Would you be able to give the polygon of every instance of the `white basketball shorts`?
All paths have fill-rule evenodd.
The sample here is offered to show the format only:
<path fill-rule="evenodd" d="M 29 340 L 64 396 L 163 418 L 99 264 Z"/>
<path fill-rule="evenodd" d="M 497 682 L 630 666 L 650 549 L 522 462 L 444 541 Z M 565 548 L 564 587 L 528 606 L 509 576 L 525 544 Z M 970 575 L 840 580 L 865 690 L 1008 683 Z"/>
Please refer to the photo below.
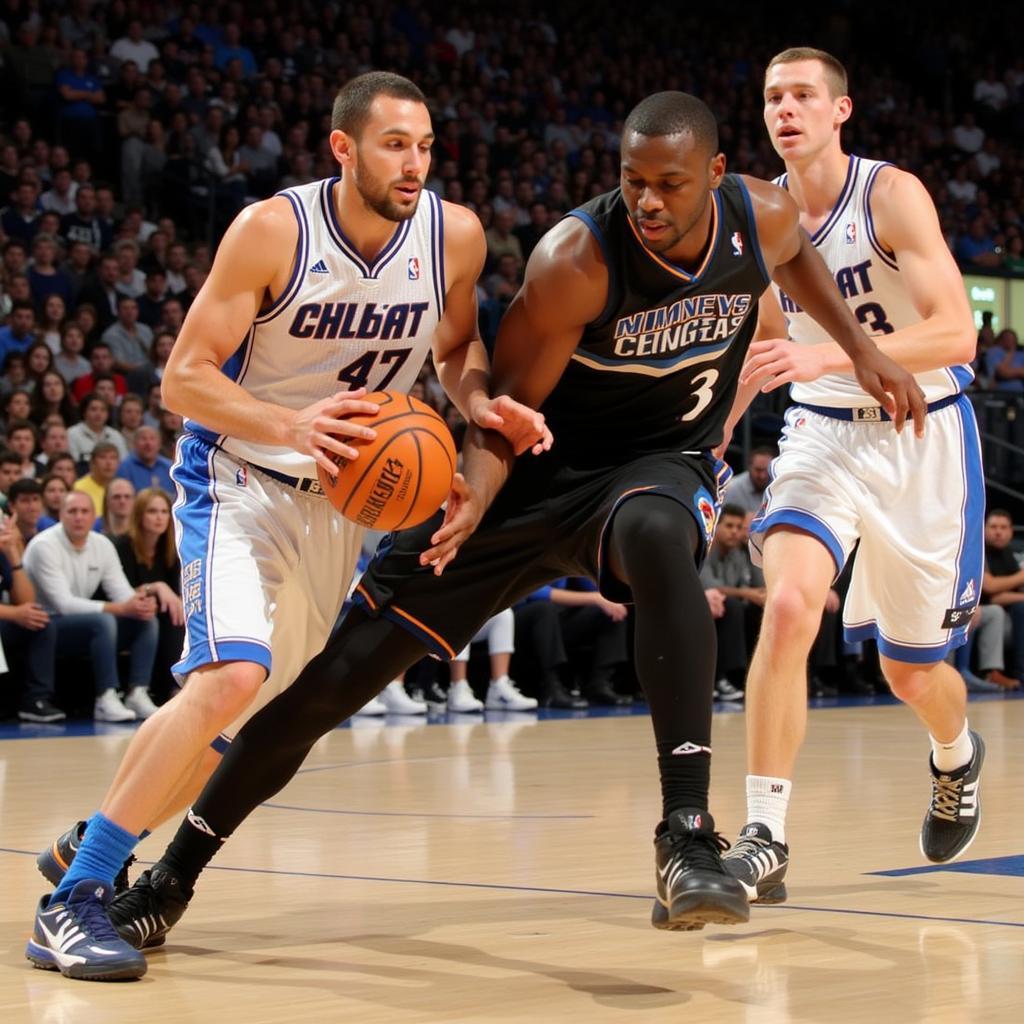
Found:
<path fill-rule="evenodd" d="M 201 666 L 228 661 L 249 661 L 262 665 L 268 676 L 251 706 L 221 734 L 228 743 L 249 718 L 292 683 L 306 663 L 323 649 L 341 609 L 359 554 L 363 528 L 342 518 L 322 494 L 305 493 L 238 460 L 207 442 L 187 433 L 180 440 L 172 475 L 178 493 L 173 512 L 182 573 L 182 592 L 187 634 L 181 659 L 173 668 L 180 679 Z"/>
<path fill-rule="evenodd" d="M 851 410 L 830 410 L 828 415 L 800 406 L 790 408 L 763 505 L 751 525 L 751 554 L 759 564 L 764 535 L 774 527 L 788 524 L 817 537 L 833 556 L 837 576 L 859 542 L 843 616 L 845 637 L 850 641 L 875 639 L 882 655 L 903 662 L 931 664 L 965 642 L 968 623 L 979 602 L 983 567 L 983 531 L 985 489 L 979 437 L 973 407 L 963 395 L 931 405 L 924 438 L 916 438 L 910 422 L 899 435 L 887 419 L 851 420 Z"/>

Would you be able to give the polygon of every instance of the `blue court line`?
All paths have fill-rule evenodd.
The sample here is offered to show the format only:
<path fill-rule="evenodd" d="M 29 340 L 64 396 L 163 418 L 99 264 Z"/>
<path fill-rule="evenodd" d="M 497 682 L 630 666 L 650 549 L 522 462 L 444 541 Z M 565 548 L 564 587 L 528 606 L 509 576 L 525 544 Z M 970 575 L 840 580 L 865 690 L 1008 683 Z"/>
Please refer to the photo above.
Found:
<path fill-rule="evenodd" d="M 1005 876 L 1024 876 L 1024 854 L 961 861 L 952 863 L 877 871 L 869 874 L 896 877 L 943 872 L 948 873 L 983 874 Z"/>
<path fill-rule="evenodd" d="M 311 807 L 265 802 L 260 807 L 312 813 L 357 816 L 390 817 L 411 817 L 421 819 L 443 819 L 508 820 L 520 821 L 525 820 L 586 820 L 593 819 L 595 815 L 575 814 L 479 814 L 367 811 Z"/>
<path fill-rule="evenodd" d="M 650 901 L 654 897 L 649 894 L 623 893 L 605 891 L 458 881 L 295 871 L 224 866 L 211 864 L 205 870 L 290 877 L 420 885 L 558 895 L 569 895 Z M 1024 922 L 934 916 L 917 914 L 784 904 L 765 906 L 766 910 L 781 910 L 913 920 L 936 923 L 954 923 L 1016 928 L 1024 928 Z M 0 852 L 18 855 L 36 856 L 36 852 L 0 847 Z M 140 860 L 141 865 L 154 863 Z"/>

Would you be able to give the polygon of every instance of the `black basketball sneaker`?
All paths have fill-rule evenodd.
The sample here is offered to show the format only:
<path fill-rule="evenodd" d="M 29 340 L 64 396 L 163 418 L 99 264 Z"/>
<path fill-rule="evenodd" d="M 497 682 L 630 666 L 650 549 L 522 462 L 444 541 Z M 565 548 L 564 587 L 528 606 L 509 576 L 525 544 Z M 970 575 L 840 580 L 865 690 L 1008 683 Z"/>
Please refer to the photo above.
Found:
<path fill-rule="evenodd" d="M 770 828 L 762 823 L 753 822 L 745 825 L 738 840 L 723 858 L 723 864 L 726 871 L 740 883 L 752 903 L 775 904 L 784 902 L 788 895 L 784 880 L 788 865 L 789 853 L 787 845 L 773 840 Z"/>
<path fill-rule="evenodd" d="M 187 908 L 191 893 L 186 894 L 178 877 L 167 869 L 156 866 L 143 872 L 132 887 L 114 898 L 108 909 L 108 915 L 121 938 L 138 949 L 149 949 L 163 945 L 170 930 L 180 919 Z"/>
<path fill-rule="evenodd" d="M 930 758 L 932 793 L 931 801 L 921 829 L 920 846 L 922 854 L 931 862 L 942 863 L 954 860 L 963 854 L 973 841 L 980 826 L 981 810 L 979 787 L 981 770 L 985 754 L 985 745 L 977 733 L 969 731 L 974 750 L 970 763 L 955 771 L 946 773 L 938 772 Z"/>
<path fill-rule="evenodd" d="M 70 829 L 55 840 L 50 847 L 40 853 L 37 857 L 37 867 L 40 872 L 54 887 L 58 886 L 75 858 L 85 830 L 86 822 L 80 820 Z M 128 869 L 136 860 L 135 855 L 130 855 L 116 876 L 114 882 L 114 894 L 124 892 L 129 886 Z"/>
<path fill-rule="evenodd" d="M 748 902 L 742 886 L 727 874 L 722 863 L 721 852 L 729 847 L 727 841 L 715 832 L 713 818 L 706 810 L 684 809 L 673 813 L 657 827 L 655 839 L 657 882 L 657 896 L 652 913 L 652 926 L 672 930 L 699 930 L 709 923 L 736 924 L 748 921 L 750 915 Z"/>

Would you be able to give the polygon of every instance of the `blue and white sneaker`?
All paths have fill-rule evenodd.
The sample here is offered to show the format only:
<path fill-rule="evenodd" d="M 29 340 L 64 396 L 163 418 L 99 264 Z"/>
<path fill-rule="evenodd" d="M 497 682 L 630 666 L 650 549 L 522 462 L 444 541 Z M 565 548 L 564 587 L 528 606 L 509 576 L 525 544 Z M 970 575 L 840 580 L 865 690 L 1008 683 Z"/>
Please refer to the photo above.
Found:
<path fill-rule="evenodd" d="M 107 915 L 106 909 L 114 895 L 112 887 L 96 879 L 84 879 L 76 884 L 65 902 L 50 903 L 50 896 L 42 896 L 37 910 L 33 933 L 26 946 L 26 956 L 38 969 L 59 970 L 65 977 L 84 980 L 108 981 L 139 978 L 147 972 L 146 958 L 129 943 L 121 939 Z"/>
<path fill-rule="evenodd" d="M 485 700 L 486 710 L 528 711 L 537 709 L 538 701 L 523 694 L 509 677 L 505 675 L 490 682 Z"/>

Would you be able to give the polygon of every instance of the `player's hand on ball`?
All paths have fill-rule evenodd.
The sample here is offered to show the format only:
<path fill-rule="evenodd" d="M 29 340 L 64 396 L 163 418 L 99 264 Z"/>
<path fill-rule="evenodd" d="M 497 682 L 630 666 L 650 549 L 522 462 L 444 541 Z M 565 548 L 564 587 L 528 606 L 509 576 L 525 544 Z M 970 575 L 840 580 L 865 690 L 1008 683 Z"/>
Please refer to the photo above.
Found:
<path fill-rule="evenodd" d="M 451 491 L 447 503 L 443 523 L 431 538 L 432 547 L 423 552 L 420 557 L 420 564 L 433 566 L 435 576 L 440 576 L 445 568 L 455 557 L 461 544 L 476 530 L 484 511 L 478 495 L 469 487 L 462 473 L 456 473 L 453 479 Z"/>
<path fill-rule="evenodd" d="M 365 388 L 354 391 L 340 392 L 296 412 L 290 428 L 290 446 L 295 450 L 312 457 L 333 478 L 338 474 L 338 467 L 326 452 L 331 452 L 348 461 L 358 458 L 357 449 L 343 441 L 345 437 L 373 440 L 377 434 L 371 428 L 350 422 L 346 418 L 357 414 L 376 415 L 379 410 L 378 404 L 359 400 L 367 393 Z"/>
<path fill-rule="evenodd" d="M 500 432 L 512 446 L 516 457 L 529 449 L 535 456 L 550 449 L 553 442 L 553 435 L 546 425 L 542 414 L 514 400 L 505 394 L 492 399 L 480 399 L 470 410 L 471 418 L 479 427 Z"/>

